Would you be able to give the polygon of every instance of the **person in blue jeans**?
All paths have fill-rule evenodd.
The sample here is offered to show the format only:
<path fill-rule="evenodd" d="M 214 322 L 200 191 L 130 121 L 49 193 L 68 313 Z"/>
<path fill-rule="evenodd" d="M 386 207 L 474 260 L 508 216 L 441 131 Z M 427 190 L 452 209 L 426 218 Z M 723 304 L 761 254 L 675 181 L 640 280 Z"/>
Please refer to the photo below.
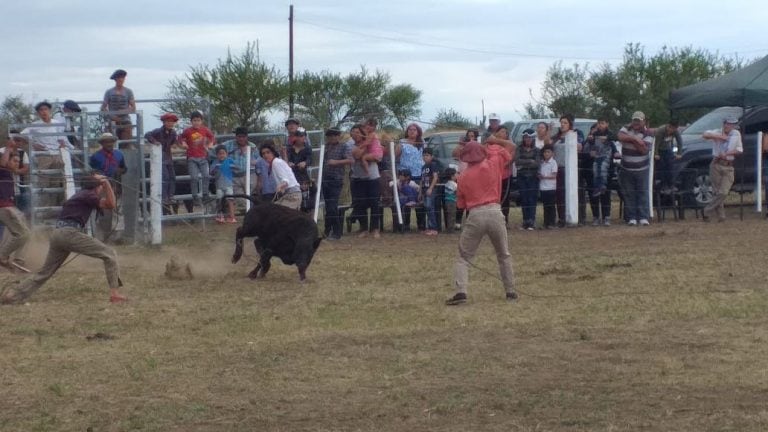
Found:
<path fill-rule="evenodd" d="M 522 209 L 523 217 L 523 222 L 521 228 L 525 230 L 535 230 L 535 225 L 537 201 L 538 201 L 539 183 L 538 175 L 540 162 L 540 152 L 535 146 L 535 138 L 536 132 L 530 128 L 523 131 L 523 141 L 515 156 L 515 165 L 517 169 L 517 183 L 519 188 L 520 198 L 520 205 Z"/>
<path fill-rule="evenodd" d="M 424 148 L 422 155 L 424 162 L 421 173 L 421 195 L 427 215 L 427 225 L 425 233 L 423 234 L 433 236 L 438 234 L 437 227 L 436 200 L 436 193 L 435 188 L 438 182 L 438 173 L 439 169 L 437 164 L 433 159 L 433 150 L 430 148 Z"/>

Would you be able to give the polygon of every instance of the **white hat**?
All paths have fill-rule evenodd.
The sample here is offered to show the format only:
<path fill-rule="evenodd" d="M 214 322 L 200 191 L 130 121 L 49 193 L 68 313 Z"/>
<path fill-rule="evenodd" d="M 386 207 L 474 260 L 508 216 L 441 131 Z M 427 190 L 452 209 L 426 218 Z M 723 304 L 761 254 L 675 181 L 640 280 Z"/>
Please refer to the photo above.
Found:
<path fill-rule="evenodd" d="M 111 142 L 116 142 L 117 138 L 113 135 L 110 133 L 104 133 L 98 138 L 98 143 Z"/>
<path fill-rule="evenodd" d="M 724 123 L 732 124 L 736 125 L 739 123 L 739 119 L 738 118 L 733 116 L 730 116 L 724 119 Z"/>
<path fill-rule="evenodd" d="M 636 120 L 645 121 L 645 114 L 641 111 L 637 111 L 632 114 L 632 120 Z"/>
<path fill-rule="evenodd" d="M 500 118 L 498 114 L 496 113 L 490 113 L 488 118 L 490 119 L 488 120 L 500 120 Z"/>

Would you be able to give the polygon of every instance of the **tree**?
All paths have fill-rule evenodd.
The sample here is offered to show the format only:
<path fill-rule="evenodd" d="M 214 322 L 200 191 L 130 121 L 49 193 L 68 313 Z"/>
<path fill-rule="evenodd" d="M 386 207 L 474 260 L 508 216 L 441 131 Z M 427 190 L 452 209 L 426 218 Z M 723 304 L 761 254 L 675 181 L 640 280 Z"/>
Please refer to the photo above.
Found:
<path fill-rule="evenodd" d="M 327 71 L 317 73 L 306 71 L 299 75 L 294 83 L 295 112 L 305 126 L 323 128 L 331 125 L 338 126 L 359 122 L 370 116 L 384 120 L 388 114 L 382 100 L 386 93 L 390 78 L 389 74 L 378 70 L 372 74 L 362 65 L 358 73 L 352 73 L 345 76 Z"/>
<path fill-rule="evenodd" d="M 631 113 L 639 110 L 645 113 L 651 124 L 657 125 L 669 121 L 668 98 L 671 90 L 704 80 L 716 77 L 741 67 L 743 63 L 740 59 L 724 57 L 702 49 L 665 47 L 653 56 L 646 55 L 641 45 L 631 43 L 626 46 L 622 62 L 615 66 L 605 62 L 592 72 L 587 64 L 582 67 L 577 63 L 570 67 L 564 67 L 559 60 L 551 66 L 542 85 L 540 101 L 532 100 L 523 106 L 524 113 L 532 118 L 539 115 L 552 113 L 559 115 L 569 112 L 577 116 L 608 118 L 611 123 L 616 125 L 630 120 Z M 675 114 L 686 118 L 695 118 L 701 113 L 697 111 Z"/>
<path fill-rule="evenodd" d="M 0 105 L 0 136 L 7 137 L 9 132 L 9 126 L 12 124 L 23 124 L 32 122 L 35 116 L 34 107 L 30 104 L 24 102 L 22 95 L 11 95 L 6 97 Z"/>
<path fill-rule="evenodd" d="M 475 127 L 472 121 L 468 118 L 462 115 L 450 107 L 449 109 L 440 109 L 435 117 L 431 122 L 433 126 L 433 129 L 449 129 L 453 128 L 464 129 Z"/>
<path fill-rule="evenodd" d="M 572 67 L 564 67 L 561 61 L 556 61 L 548 70 L 541 86 L 541 100 L 534 103 L 529 101 L 524 107 L 524 112 L 532 118 L 539 118 L 548 117 L 552 114 L 559 115 L 570 113 L 577 117 L 586 117 L 590 115 L 596 103 L 594 97 L 589 93 L 588 82 L 589 77 L 588 66 L 582 66 L 576 62 Z"/>
<path fill-rule="evenodd" d="M 191 68 L 185 79 L 175 79 L 170 82 L 168 97 L 175 101 L 161 106 L 165 110 L 188 114 L 189 105 L 186 98 L 193 97 L 205 98 L 211 105 L 214 129 L 228 131 L 237 126 L 246 126 L 259 131 L 266 123 L 265 116 L 271 110 L 279 107 L 287 97 L 288 87 L 286 77 L 274 66 L 269 66 L 261 62 L 255 54 L 255 44 L 249 42 L 246 48 L 240 56 L 233 56 L 229 50 L 225 59 L 220 59 L 215 66 L 201 64 Z"/>
<path fill-rule="evenodd" d="M 388 113 L 389 120 L 397 124 L 401 130 L 405 130 L 409 120 L 420 116 L 421 112 L 421 98 L 422 92 L 409 84 L 401 84 L 389 88 L 383 96 L 382 101 Z"/>

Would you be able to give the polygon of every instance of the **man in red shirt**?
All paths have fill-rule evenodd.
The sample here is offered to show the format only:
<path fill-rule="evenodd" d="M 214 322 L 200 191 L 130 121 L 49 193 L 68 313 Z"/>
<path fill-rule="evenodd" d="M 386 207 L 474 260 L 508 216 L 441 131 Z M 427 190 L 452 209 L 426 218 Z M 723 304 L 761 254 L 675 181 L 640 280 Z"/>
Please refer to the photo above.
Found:
<path fill-rule="evenodd" d="M 506 225 L 499 201 L 502 175 L 514 156 L 515 146 L 510 142 L 489 143 L 487 147 L 473 141 L 465 144 L 459 159 L 469 165 L 459 176 L 457 195 L 457 207 L 468 209 L 469 215 L 463 225 L 459 241 L 459 253 L 454 266 L 454 286 L 457 293 L 445 302 L 448 306 L 466 303 L 469 267 L 483 238 L 487 235 L 490 239 L 495 250 L 507 300 L 514 301 L 518 297 L 514 289 L 514 276 L 511 256 L 509 251 Z"/>

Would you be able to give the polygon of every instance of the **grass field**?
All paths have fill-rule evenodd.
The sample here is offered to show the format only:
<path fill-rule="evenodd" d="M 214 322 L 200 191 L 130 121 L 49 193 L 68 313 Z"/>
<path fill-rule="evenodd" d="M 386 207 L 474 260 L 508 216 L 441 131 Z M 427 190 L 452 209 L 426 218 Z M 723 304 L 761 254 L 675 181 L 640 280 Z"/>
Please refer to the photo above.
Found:
<path fill-rule="evenodd" d="M 0 402 L 0 431 L 628 431 L 768 431 L 768 276 L 765 263 L 768 222 L 750 214 L 747 220 L 705 224 L 692 219 L 637 229 L 622 226 L 527 232 L 513 230 L 510 237 L 521 300 L 506 304 L 492 251 L 485 241 L 470 277 L 469 304 L 451 309 L 442 303 L 452 292 L 450 275 L 458 236 L 385 235 L 379 240 L 351 238 L 322 244 L 308 273 L 309 282 L 300 286 L 295 268 L 276 263 L 265 280 L 251 281 L 244 277 L 256 263 L 251 245 L 243 262 L 231 265 L 233 226 L 209 227 L 205 233 L 185 225 L 168 230 L 163 248 L 118 247 L 129 304 L 110 306 L 101 264 L 81 256 L 62 269 L 26 306 L 0 307 Z M 173 253 L 192 263 L 195 280 L 174 282 L 163 277 L 164 265 Z M 39 262 L 46 246 L 33 247 Z"/>

